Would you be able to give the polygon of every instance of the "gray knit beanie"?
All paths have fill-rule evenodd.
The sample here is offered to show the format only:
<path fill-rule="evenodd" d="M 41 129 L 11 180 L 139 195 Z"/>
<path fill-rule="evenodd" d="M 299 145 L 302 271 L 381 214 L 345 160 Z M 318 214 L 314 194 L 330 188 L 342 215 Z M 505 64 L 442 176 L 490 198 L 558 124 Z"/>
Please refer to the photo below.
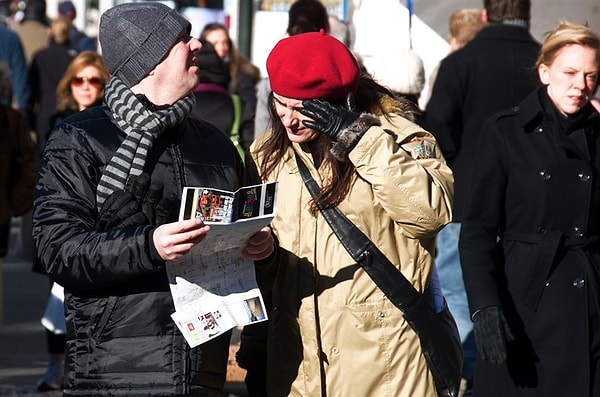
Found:
<path fill-rule="evenodd" d="M 104 61 L 110 73 L 118 77 L 129 87 L 135 85 L 151 71 L 164 57 L 175 43 L 181 33 L 185 28 L 189 32 L 191 28 L 191 23 L 174 10 L 159 2 L 142 2 L 140 3 L 125 3 L 112 7 L 102 14 L 99 27 L 99 37 Z"/>

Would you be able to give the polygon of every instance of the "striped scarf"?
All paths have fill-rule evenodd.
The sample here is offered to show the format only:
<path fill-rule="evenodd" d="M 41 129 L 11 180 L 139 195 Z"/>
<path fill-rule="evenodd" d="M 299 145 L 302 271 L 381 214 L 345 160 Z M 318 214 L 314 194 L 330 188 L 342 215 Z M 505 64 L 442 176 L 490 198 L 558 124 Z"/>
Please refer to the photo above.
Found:
<path fill-rule="evenodd" d="M 173 105 L 165 109 L 152 111 L 144 106 L 140 101 L 119 78 L 113 76 L 106 85 L 105 94 L 105 103 L 111 111 L 114 121 L 127 135 L 107 165 L 100 179 L 97 189 L 97 207 L 99 211 L 108 196 L 117 190 L 123 190 L 129 176 L 139 176 L 143 171 L 148 153 L 152 146 L 153 142 L 161 133 L 185 120 L 191 111 L 195 103 L 195 96 L 191 94 L 179 100 Z"/>

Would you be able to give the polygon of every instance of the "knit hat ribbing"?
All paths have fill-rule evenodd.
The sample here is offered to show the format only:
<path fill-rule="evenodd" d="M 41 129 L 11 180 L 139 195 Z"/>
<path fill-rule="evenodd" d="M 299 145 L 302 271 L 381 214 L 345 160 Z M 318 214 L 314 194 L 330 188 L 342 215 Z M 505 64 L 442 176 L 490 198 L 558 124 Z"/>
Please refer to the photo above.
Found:
<path fill-rule="evenodd" d="M 164 57 L 176 42 L 181 33 L 185 29 L 189 32 L 191 28 L 190 22 L 170 7 L 158 2 L 142 2 L 140 3 L 124 3 L 111 8 L 102 15 L 99 27 L 99 38 L 104 61 L 110 73 L 120 78 L 127 87 L 135 85 L 151 71 Z"/>

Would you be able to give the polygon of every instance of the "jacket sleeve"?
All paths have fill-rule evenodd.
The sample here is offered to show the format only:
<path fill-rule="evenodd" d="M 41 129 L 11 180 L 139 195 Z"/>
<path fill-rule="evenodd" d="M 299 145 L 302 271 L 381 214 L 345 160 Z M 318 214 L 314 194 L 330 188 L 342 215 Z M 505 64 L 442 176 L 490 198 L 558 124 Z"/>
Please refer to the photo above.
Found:
<path fill-rule="evenodd" d="M 86 132 L 71 125 L 63 124 L 54 130 L 50 140 L 47 144 L 43 155 L 35 195 L 33 221 L 33 235 L 38 257 L 45 269 L 65 288 L 80 289 L 106 288 L 126 282 L 134 277 L 161 269 L 164 263 L 153 263 L 150 251 L 149 235 L 153 228 L 151 225 L 98 231 L 94 230 L 97 215 L 96 202 L 96 187 L 106 160 L 86 136 Z"/>
<path fill-rule="evenodd" d="M 6 54 L 9 54 L 7 62 L 12 76 L 11 85 L 13 92 L 16 96 L 19 109 L 27 118 L 31 110 L 31 90 L 28 78 L 28 67 L 23 48 L 18 35 L 11 32 L 10 37 L 2 44 L 7 46 L 6 50 Z"/>
<path fill-rule="evenodd" d="M 355 166 L 360 176 L 372 185 L 375 197 L 393 220 L 402 226 L 406 234 L 414 238 L 431 237 L 450 221 L 453 192 L 453 176 L 442 155 L 433 136 L 408 120 L 399 117 L 394 120 L 394 124 L 384 122 L 383 126 L 374 126 L 369 129 L 350 153 L 349 158 Z"/>
<path fill-rule="evenodd" d="M 502 155 L 505 145 L 496 123 L 491 120 L 484 124 L 479 142 L 479 146 L 474 163 L 470 187 L 468 191 L 466 212 L 462 222 L 459 243 L 460 259 L 471 313 L 488 306 L 500 305 L 500 295 L 502 278 L 502 256 L 500 235 L 504 218 L 503 212 L 505 205 L 505 192 L 507 183 L 506 162 Z"/>
<path fill-rule="evenodd" d="M 461 87 L 461 81 L 459 77 L 452 58 L 446 58 L 441 62 L 436 79 L 433 86 L 431 96 L 427 104 L 425 115 L 426 125 L 435 137 L 448 164 L 452 165 L 455 157 L 460 149 L 459 136 L 461 132 L 462 122 L 461 118 L 462 112 L 462 99 L 460 95 L 463 90 Z"/>

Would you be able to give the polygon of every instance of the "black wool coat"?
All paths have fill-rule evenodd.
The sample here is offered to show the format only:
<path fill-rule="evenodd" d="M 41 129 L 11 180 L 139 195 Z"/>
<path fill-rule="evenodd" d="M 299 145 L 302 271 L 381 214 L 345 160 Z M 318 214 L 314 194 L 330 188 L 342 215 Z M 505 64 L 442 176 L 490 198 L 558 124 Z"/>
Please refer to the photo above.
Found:
<path fill-rule="evenodd" d="M 594 361 L 598 365 L 600 329 L 598 322 L 600 251 L 600 116 L 588 107 L 583 130 L 587 135 L 587 147 L 579 147 L 575 139 L 560 128 L 553 117 L 544 112 L 540 99 L 545 94 L 540 87 L 518 106 L 495 115 L 484 124 L 479 147 L 476 155 L 459 245 L 463 272 L 471 313 L 483 308 L 496 305 L 503 309 L 516 340 L 508 344 L 508 361 L 503 365 L 490 364 L 478 359 L 473 396 L 495 397 L 528 396 L 590 396 L 590 369 Z"/>
<path fill-rule="evenodd" d="M 463 48 L 447 56 L 441 63 L 433 88 L 431 97 L 426 107 L 425 117 L 428 130 L 435 136 L 447 162 L 455 176 L 455 194 L 453 208 L 453 221 L 457 222 L 461 221 L 464 208 L 469 175 L 473 165 L 473 160 L 483 123 L 488 118 L 499 111 L 516 105 L 539 85 L 534 68 L 540 46 L 527 29 L 517 26 L 494 24 L 484 28 Z"/>

